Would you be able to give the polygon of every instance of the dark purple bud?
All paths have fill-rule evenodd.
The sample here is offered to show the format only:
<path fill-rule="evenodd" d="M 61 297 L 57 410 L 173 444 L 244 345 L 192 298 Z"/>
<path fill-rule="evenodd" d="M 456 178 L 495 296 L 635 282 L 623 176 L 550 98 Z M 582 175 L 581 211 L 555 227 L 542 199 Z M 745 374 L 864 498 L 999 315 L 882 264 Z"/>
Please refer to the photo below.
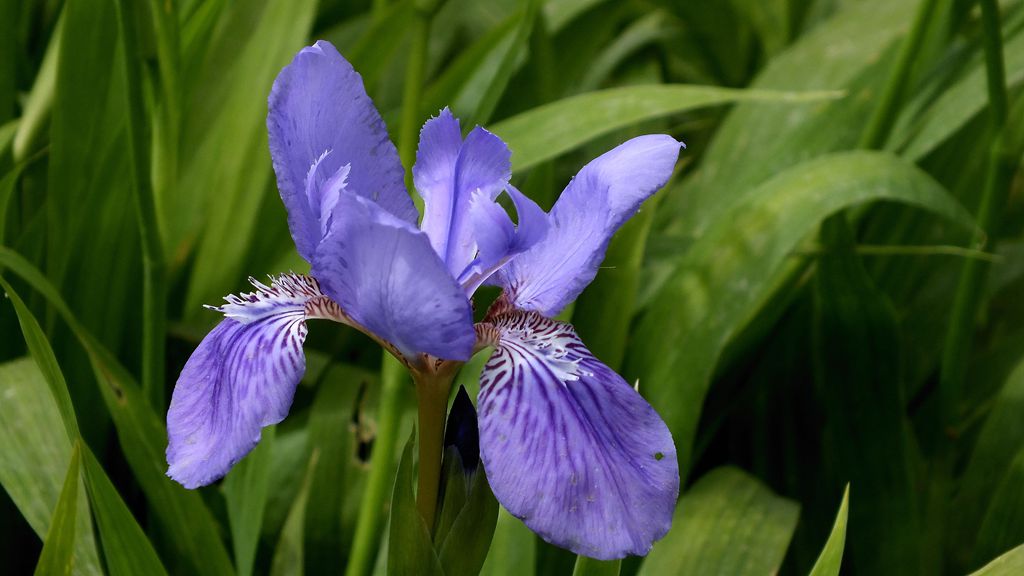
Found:
<path fill-rule="evenodd" d="M 458 451 L 464 471 L 468 475 L 475 472 L 479 463 L 479 437 L 476 410 L 465 388 L 461 385 L 448 416 L 445 432 L 444 445 L 446 451 L 450 445 Z"/>

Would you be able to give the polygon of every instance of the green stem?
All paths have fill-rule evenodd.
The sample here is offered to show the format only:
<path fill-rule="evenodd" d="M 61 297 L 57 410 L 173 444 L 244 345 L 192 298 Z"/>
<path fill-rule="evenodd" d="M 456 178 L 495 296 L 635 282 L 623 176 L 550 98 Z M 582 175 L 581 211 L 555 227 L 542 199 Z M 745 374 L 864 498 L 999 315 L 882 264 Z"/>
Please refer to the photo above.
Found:
<path fill-rule="evenodd" d="M 907 37 L 901 46 L 896 65 L 892 68 L 879 104 L 875 109 L 861 138 L 860 149 L 880 149 L 887 139 L 895 122 L 897 114 L 902 104 L 907 82 L 910 76 L 911 68 L 923 42 L 930 21 L 938 4 L 938 0 L 922 0 L 918 8 L 913 25 Z"/>
<path fill-rule="evenodd" d="M 131 0 L 116 0 L 118 23 L 122 40 L 122 67 L 127 107 L 128 156 L 131 174 L 131 183 L 142 241 L 143 261 L 143 320 L 142 383 L 144 392 L 155 409 L 164 407 L 164 344 L 166 321 L 166 294 L 163 251 L 150 177 L 148 149 L 145 126 L 145 112 L 141 81 L 139 54 L 134 23 L 138 21 L 135 14 L 136 4 Z"/>
<path fill-rule="evenodd" d="M 974 239 L 978 248 L 985 247 L 991 252 L 994 248 L 993 238 L 998 228 L 1000 213 L 1007 203 L 1012 175 L 1016 171 L 1017 160 L 1007 149 L 1005 142 L 1005 129 L 1008 114 L 1007 95 L 1003 61 L 1000 16 L 996 0 L 980 0 L 982 15 L 990 119 L 993 137 L 989 150 L 984 188 L 976 217 L 978 231 L 984 235 Z M 982 301 L 985 280 L 989 265 L 988 261 L 970 260 L 964 263 L 959 280 L 945 342 L 939 381 L 945 424 L 950 429 L 956 425 L 958 406 L 966 376 L 975 323 Z"/>
<path fill-rule="evenodd" d="M 360 576 L 371 573 L 376 556 L 380 534 L 380 524 L 385 512 L 384 501 L 393 476 L 395 441 L 401 417 L 401 400 L 406 374 L 405 366 L 385 351 L 381 371 L 382 396 L 378 417 L 378 432 L 366 490 L 359 511 L 352 548 L 345 574 L 349 576 Z M 432 12 L 416 9 L 412 45 L 407 67 L 403 97 L 401 123 L 399 129 L 398 149 L 401 160 L 406 168 L 406 187 L 412 188 L 411 167 L 414 161 L 417 130 Z"/>
<path fill-rule="evenodd" d="M 443 447 L 443 441 L 448 394 L 451 386 L 451 378 L 440 380 L 428 378 L 415 378 L 418 404 L 419 438 L 418 446 L 419 452 L 417 507 L 429 530 L 433 533 L 440 481 Z"/>
<path fill-rule="evenodd" d="M 362 576 L 370 573 L 373 567 L 381 534 L 380 526 L 385 514 L 385 498 L 391 485 L 390 481 L 393 475 L 397 434 L 401 418 L 401 399 L 405 392 L 406 372 L 404 366 L 389 353 L 385 352 L 381 372 L 381 397 L 378 412 L 378 427 L 372 455 L 366 491 L 360 505 L 349 561 L 345 572 L 346 576 Z"/>

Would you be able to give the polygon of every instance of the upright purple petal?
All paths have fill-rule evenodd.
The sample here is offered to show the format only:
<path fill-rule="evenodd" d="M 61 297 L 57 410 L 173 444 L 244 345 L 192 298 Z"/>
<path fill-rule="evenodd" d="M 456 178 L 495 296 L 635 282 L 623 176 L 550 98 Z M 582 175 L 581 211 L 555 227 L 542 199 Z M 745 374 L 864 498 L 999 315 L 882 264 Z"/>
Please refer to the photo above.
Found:
<path fill-rule="evenodd" d="M 563 192 L 550 213 L 551 228 L 544 239 L 511 261 L 500 273 L 500 282 L 507 290 L 515 307 L 541 312 L 544 316 L 554 316 L 592 281 L 604 256 L 611 237 L 625 221 L 637 212 L 641 203 L 664 185 L 671 176 L 681 144 L 668 135 L 647 135 L 632 139 L 592 161 L 580 171 Z"/>
<path fill-rule="evenodd" d="M 374 201 L 397 218 L 414 224 L 417 218 L 416 210 L 404 187 L 404 174 L 395 147 L 389 139 L 382 119 L 365 91 L 361 78 L 330 43 L 320 40 L 315 45 L 303 49 L 275 80 L 269 99 L 268 125 L 270 150 L 281 196 L 287 209 L 290 229 L 300 254 L 309 262 L 322 236 L 323 222 L 329 215 L 320 199 L 324 195 L 318 187 L 328 182 L 347 166 L 347 189 Z"/>
<path fill-rule="evenodd" d="M 405 356 L 411 359 L 423 352 L 445 359 L 466 360 L 470 357 L 475 340 L 470 302 L 428 242 L 427 236 L 412 225 L 395 217 L 374 203 L 358 196 L 343 193 L 329 234 L 323 240 L 312 261 L 312 273 L 321 283 L 325 292 L 338 302 L 351 318 L 377 337 L 392 344 Z"/>
<path fill-rule="evenodd" d="M 500 316 L 495 322 L 501 341 L 481 374 L 481 391 L 478 399 L 481 457 L 493 492 L 501 504 L 547 541 L 586 556 L 601 559 L 621 558 L 628 554 L 643 555 L 669 530 L 679 488 L 678 462 L 670 432 L 656 412 L 627 382 L 591 354 L 568 324 L 547 319 L 534 312 L 514 311 Z"/>
<path fill-rule="evenodd" d="M 508 182 L 510 175 L 510 151 L 501 139 L 480 127 L 474 128 L 463 142 L 459 122 L 446 107 L 436 118 L 429 119 L 421 131 L 417 160 L 413 170 L 415 187 L 424 200 L 424 215 L 421 227 L 453 276 L 458 277 L 475 258 L 477 249 L 470 207 L 474 194 L 480 193 L 483 199 L 492 202 Z"/>
<path fill-rule="evenodd" d="M 166 455 L 169 466 L 167 474 L 187 488 L 195 488 L 218 480 L 259 442 L 262 428 L 279 422 L 288 414 L 295 388 L 306 368 L 302 345 L 307 332 L 305 319 L 315 317 L 342 320 L 341 311 L 320 291 L 315 279 L 296 275 L 287 275 L 274 279 L 269 287 L 254 281 L 258 292 L 227 297 L 228 304 L 215 308 L 228 316 L 204 338 L 185 365 L 176 384 L 167 416 L 168 444 Z"/>

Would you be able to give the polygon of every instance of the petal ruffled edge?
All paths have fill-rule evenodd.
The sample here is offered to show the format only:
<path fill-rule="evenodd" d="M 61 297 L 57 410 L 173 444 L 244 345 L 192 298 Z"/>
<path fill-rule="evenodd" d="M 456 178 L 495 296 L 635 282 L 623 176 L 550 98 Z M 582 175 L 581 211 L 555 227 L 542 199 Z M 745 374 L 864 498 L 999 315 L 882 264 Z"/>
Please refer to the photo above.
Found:
<path fill-rule="evenodd" d="M 384 122 L 366 92 L 360 76 L 334 46 L 324 40 L 303 48 L 277 76 L 268 99 L 267 125 L 270 151 L 281 197 L 288 212 L 289 227 L 299 254 L 309 262 L 322 236 L 322 224 L 329 216 L 318 198 L 324 194 L 308 186 L 311 169 L 329 179 L 347 165 L 347 182 L 352 191 L 376 202 L 399 219 L 414 223 L 419 215 L 404 186 L 404 173 L 395 146 L 389 139 Z"/>
<path fill-rule="evenodd" d="M 262 427 L 280 422 L 287 415 L 295 389 L 305 370 L 305 359 L 302 347 L 307 332 L 305 321 L 310 318 L 326 318 L 345 323 L 346 318 L 336 303 L 323 294 L 314 278 L 295 274 L 272 277 L 269 285 L 249 278 L 256 291 L 225 297 L 226 304 L 210 308 L 224 314 L 226 318 L 204 338 L 186 363 L 176 383 L 167 415 L 168 445 L 166 452 L 168 466 L 167 475 L 187 488 L 195 488 L 211 483 L 224 475 L 259 442 Z"/>

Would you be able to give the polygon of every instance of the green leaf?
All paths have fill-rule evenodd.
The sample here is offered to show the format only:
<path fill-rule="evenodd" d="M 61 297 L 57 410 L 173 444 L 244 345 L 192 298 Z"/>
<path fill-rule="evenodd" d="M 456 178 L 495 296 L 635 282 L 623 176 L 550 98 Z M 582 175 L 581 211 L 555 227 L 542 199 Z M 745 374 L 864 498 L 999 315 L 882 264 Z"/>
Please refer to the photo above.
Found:
<path fill-rule="evenodd" d="M 117 361 L 76 319 L 53 286 L 28 262 L 10 250 L 0 247 L 0 264 L 19 275 L 43 295 L 71 328 L 89 356 L 103 398 L 114 421 L 121 447 L 135 476 L 160 520 L 165 526 L 178 554 L 198 573 L 214 575 L 232 574 L 234 570 L 215 521 L 198 492 L 187 490 L 167 478 L 164 452 L 167 442 L 163 420 L 156 415 L 132 377 Z M 0 285 L 5 284 L 0 277 Z"/>
<path fill-rule="evenodd" d="M 246 275 L 241 268 L 253 237 L 263 196 L 273 191 L 265 121 L 267 98 L 274 78 L 308 39 L 317 3 L 311 0 L 247 0 L 229 3 L 221 15 L 214 35 L 207 45 L 202 69 L 191 80 L 192 95 L 183 114 L 186 119 L 182 134 L 182 149 L 190 152 L 187 163 L 182 167 L 178 190 L 162 199 L 166 220 L 168 261 L 175 257 L 179 266 L 196 245 L 194 268 L 189 278 L 185 301 L 186 318 L 202 312 L 201 304 L 216 300 L 235 289 Z"/>
<path fill-rule="evenodd" d="M 403 41 L 408 37 L 415 12 L 407 1 L 397 1 L 388 6 L 382 15 L 375 16 L 367 29 L 350 49 L 342 52 L 363 78 L 364 83 L 370 93 L 394 57 L 397 50 L 403 46 Z"/>
<path fill-rule="evenodd" d="M 697 481 L 679 502 L 669 534 L 654 546 L 638 572 L 642 576 L 669 574 L 718 574 L 734 576 L 774 574 L 778 571 L 797 523 L 800 508 L 796 503 L 775 495 L 758 481 L 739 469 L 727 467 L 713 470 Z"/>
<path fill-rule="evenodd" d="M 415 444 L 415 433 L 406 442 L 396 477 L 391 508 L 387 569 L 388 576 L 443 576 L 444 572 L 433 547 L 429 530 L 417 508 L 414 494 L 413 451 Z"/>
<path fill-rule="evenodd" d="M 451 445 L 444 448 L 437 514 L 435 521 L 434 540 L 439 543 L 444 542 L 452 526 L 465 506 L 468 495 L 468 487 L 466 483 L 466 475 L 463 471 L 462 461 L 457 449 Z M 451 411 L 449 411 L 449 420 L 446 426 L 451 426 Z"/>
<path fill-rule="evenodd" d="M 342 517 L 347 495 L 355 493 L 351 484 L 356 450 L 352 426 L 352 413 L 360 387 L 360 371 L 351 367 L 338 364 L 322 379 L 311 412 L 308 426 L 310 446 L 319 453 L 317 467 L 313 470 L 309 496 L 311 504 L 305 513 L 304 544 L 304 559 L 307 570 L 314 573 L 329 572 L 344 563 L 348 546 L 342 530 Z"/>
<path fill-rule="evenodd" d="M 36 362 L 29 357 L 0 364 L 0 433 L 0 479 L 0 483 L 28 524 L 42 538 L 52 529 L 51 514 L 62 492 L 61 483 L 72 455 L 72 445 L 62 427 L 56 424 L 61 418 L 48 384 Z M 102 574 L 90 519 L 88 501 L 83 498 L 77 501 L 75 552 L 75 573 L 90 576 Z"/>
<path fill-rule="evenodd" d="M 516 68 L 517 61 L 524 57 L 528 48 L 530 35 L 538 19 L 538 11 L 542 0 L 526 0 L 524 12 L 511 42 L 482 93 L 481 97 L 474 103 L 461 103 L 465 109 L 472 111 L 471 119 L 466 123 L 470 126 L 487 124 L 492 116 Z"/>
<path fill-rule="evenodd" d="M 814 92 L 804 93 L 738 90 L 708 86 L 686 85 L 642 85 L 601 90 L 567 98 L 529 110 L 492 126 L 491 130 L 505 140 L 511 150 L 514 171 L 522 171 L 574 149 L 600 136 L 644 121 L 705 107 L 720 105 L 743 100 L 760 100 L 778 102 L 814 102 L 836 97 L 836 92 Z"/>
<path fill-rule="evenodd" d="M 445 67 L 440 76 L 425 90 L 422 100 L 421 112 L 427 115 L 436 115 L 438 111 L 445 106 L 449 106 L 455 116 L 468 118 L 477 105 L 486 86 L 490 84 L 504 56 L 510 49 L 520 22 L 524 15 L 520 13 L 512 15 L 486 32 L 470 46 L 463 49 L 451 64 Z"/>
<path fill-rule="evenodd" d="M 1020 446 L 1024 445 L 1024 420 L 1020 416 L 1024 408 L 1024 361 L 1020 361 L 1011 373 L 997 397 L 979 433 L 960 481 L 960 486 L 951 506 L 956 512 L 956 522 L 950 526 L 950 541 L 954 543 L 953 555 L 956 563 L 961 569 L 967 569 L 975 547 L 984 545 L 977 539 L 986 515 L 995 501 L 995 492 L 1014 465 Z"/>
<path fill-rule="evenodd" d="M 811 571 L 809 576 L 839 576 L 841 567 L 846 537 L 849 500 L 849 484 L 845 489 L 840 507 L 831 533 Z"/>
<path fill-rule="evenodd" d="M 501 508 L 498 515 L 498 519 L 488 556 L 480 572 L 481 576 L 531 576 L 535 574 L 537 538 L 522 522 Z"/>
<path fill-rule="evenodd" d="M 719 128 L 704 152 L 699 170 L 668 192 L 667 205 L 661 216 L 671 219 L 671 232 L 699 237 L 734 207 L 744 203 L 765 180 L 809 158 L 855 146 L 888 71 L 887 49 L 905 32 L 918 2 L 911 0 L 866 0 L 861 2 L 844 3 L 835 16 L 816 26 L 785 51 L 767 63 L 749 87 L 755 90 L 844 90 L 847 97 L 830 103 L 810 102 L 801 105 L 768 101 L 743 103 L 734 108 Z"/>
<path fill-rule="evenodd" d="M 64 19 L 63 12 L 50 38 L 43 58 L 31 89 L 25 101 L 12 145 L 12 154 L 15 161 L 20 163 L 41 147 L 41 143 L 46 136 L 54 100 L 58 55 L 60 48 Z"/>
<path fill-rule="evenodd" d="M 483 466 L 479 466 L 473 477 L 467 501 L 445 537 L 437 547 L 439 559 L 445 576 L 475 576 L 480 573 L 488 555 L 497 522 L 499 506 L 488 483 Z M 455 472 L 461 476 L 461 469 Z M 449 447 L 450 452 L 458 452 Z M 461 468 L 461 458 L 458 465 Z"/>
<path fill-rule="evenodd" d="M 76 543 L 76 518 L 78 507 L 77 503 L 80 489 L 80 445 L 77 441 L 72 449 L 70 461 L 61 493 L 54 510 L 41 555 L 35 570 L 36 576 L 72 575 Z"/>
<path fill-rule="evenodd" d="M 988 101 L 985 79 L 985 62 L 980 60 L 964 76 L 951 86 L 945 88 L 934 102 L 917 119 L 901 118 L 901 123 L 894 128 L 893 137 L 889 147 L 900 150 L 903 155 L 912 160 L 919 161 L 955 134 L 986 108 Z M 1004 46 L 1006 79 L 1009 86 L 1018 85 L 1024 78 L 1024 33 L 1017 32 Z"/>
<path fill-rule="evenodd" d="M 1015 576 L 1024 572 L 1024 544 L 1016 547 L 997 558 L 976 572 L 973 572 L 971 576 Z"/>
<path fill-rule="evenodd" d="M 719 220 L 681 258 L 671 279 L 665 284 L 641 318 L 627 363 L 626 373 L 640 376 L 641 389 L 669 426 L 679 451 L 682 472 L 687 470 L 701 407 L 717 360 L 727 342 L 737 333 L 754 313 L 798 242 L 816 229 L 824 218 L 848 206 L 875 200 L 897 201 L 925 208 L 967 228 L 974 226 L 968 213 L 935 182 L 911 164 L 885 153 L 852 152 L 836 154 L 813 160 L 786 171 L 758 187 L 748 202 L 739 205 Z M 645 388 L 647 382 L 661 384 Z"/>
<path fill-rule="evenodd" d="M 630 332 L 629 328 L 635 312 L 635 305 L 641 281 L 641 272 L 647 240 L 660 198 L 656 196 L 644 204 L 638 214 L 625 223 L 610 243 L 604 260 L 594 280 L 576 301 L 572 314 L 574 328 L 593 354 L 613 370 L 619 369 L 625 356 Z"/>
<path fill-rule="evenodd" d="M 84 471 L 86 482 L 107 564 L 107 568 L 111 576 L 131 576 L 143 574 L 150 576 L 166 575 L 166 572 L 152 545 L 89 448 L 84 447 Z"/>
<path fill-rule="evenodd" d="M 60 414 L 60 418 L 68 440 L 73 441 L 80 437 L 77 421 L 67 385 L 50 344 L 37 321 L 19 296 L 3 277 L 0 277 L 0 284 L 14 308 L 24 337 L 29 350 L 49 388 Z"/>
<path fill-rule="evenodd" d="M 26 167 L 28 162 L 18 164 L 9 171 L 0 180 L 0 245 L 4 242 L 6 229 L 7 213 L 10 201 L 17 187 L 17 184 L 22 172 Z"/>
<path fill-rule="evenodd" d="M 621 560 L 603 561 L 590 558 L 583 556 L 578 556 L 573 571 L 573 576 L 620 576 Z"/>
<path fill-rule="evenodd" d="M 858 487 L 860 496 L 852 514 L 852 524 L 859 529 L 851 533 L 847 552 L 855 565 L 869 573 L 881 573 L 895 565 L 911 573 L 921 572 L 922 528 L 913 466 L 919 458 L 905 413 L 904 385 L 901 379 L 901 350 L 896 312 L 887 296 L 875 287 L 859 257 L 854 253 L 854 239 L 842 214 L 830 218 L 822 226 L 821 239 L 827 250 L 819 259 L 814 285 L 814 379 L 824 403 L 826 449 L 839 477 Z"/>
<path fill-rule="evenodd" d="M 111 64 L 119 61 L 120 43 L 113 1 L 93 4 L 66 3 L 56 66 L 56 80 L 51 128 L 46 201 L 48 248 L 46 275 L 59 287 L 69 286 L 68 301 L 81 323 L 89 328 L 100 341 L 116 348 L 124 338 L 128 323 L 122 320 L 131 309 L 123 304 L 135 296 L 130 279 L 140 268 L 138 233 L 134 214 L 126 127 L 127 123 L 123 70 Z M 95 387 L 71 387 L 72 397 L 84 405 L 97 400 Z M 96 428 L 105 418 L 81 422 L 85 426 Z M 84 366 L 72 364 L 65 367 L 70 375 Z M 111 257 L 113 246 L 117 247 L 117 257 Z"/>
<path fill-rule="evenodd" d="M 280 537 L 276 546 L 270 569 L 271 576 L 301 576 L 305 573 L 304 568 L 304 553 L 303 548 L 305 519 L 312 481 L 319 459 L 319 451 L 315 448 L 310 455 L 301 487 L 297 495 L 281 531 Z"/>
<path fill-rule="evenodd" d="M 615 38 L 614 42 L 609 45 L 596 57 L 589 64 L 585 75 L 581 81 L 580 92 L 588 92 L 597 88 L 612 74 L 617 67 L 627 61 L 628 57 L 646 46 L 669 36 L 669 28 L 666 23 L 668 19 L 665 12 L 658 10 L 654 10 L 633 22 Z"/>
<path fill-rule="evenodd" d="M 248 576 L 252 573 L 266 504 L 270 474 L 271 456 L 274 444 L 275 426 L 270 426 L 262 429 L 261 442 L 228 473 L 222 486 L 224 492 L 234 551 L 235 563 L 239 576 Z"/>
<path fill-rule="evenodd" d="M 972 565 L 976 566 L 1024 541 L 1024 491 L 1020 490 L 1024 482 L 1024 449 L 1020 449 L 998 484 L 993 484 L 994 490 L 977 536 Z"/>

